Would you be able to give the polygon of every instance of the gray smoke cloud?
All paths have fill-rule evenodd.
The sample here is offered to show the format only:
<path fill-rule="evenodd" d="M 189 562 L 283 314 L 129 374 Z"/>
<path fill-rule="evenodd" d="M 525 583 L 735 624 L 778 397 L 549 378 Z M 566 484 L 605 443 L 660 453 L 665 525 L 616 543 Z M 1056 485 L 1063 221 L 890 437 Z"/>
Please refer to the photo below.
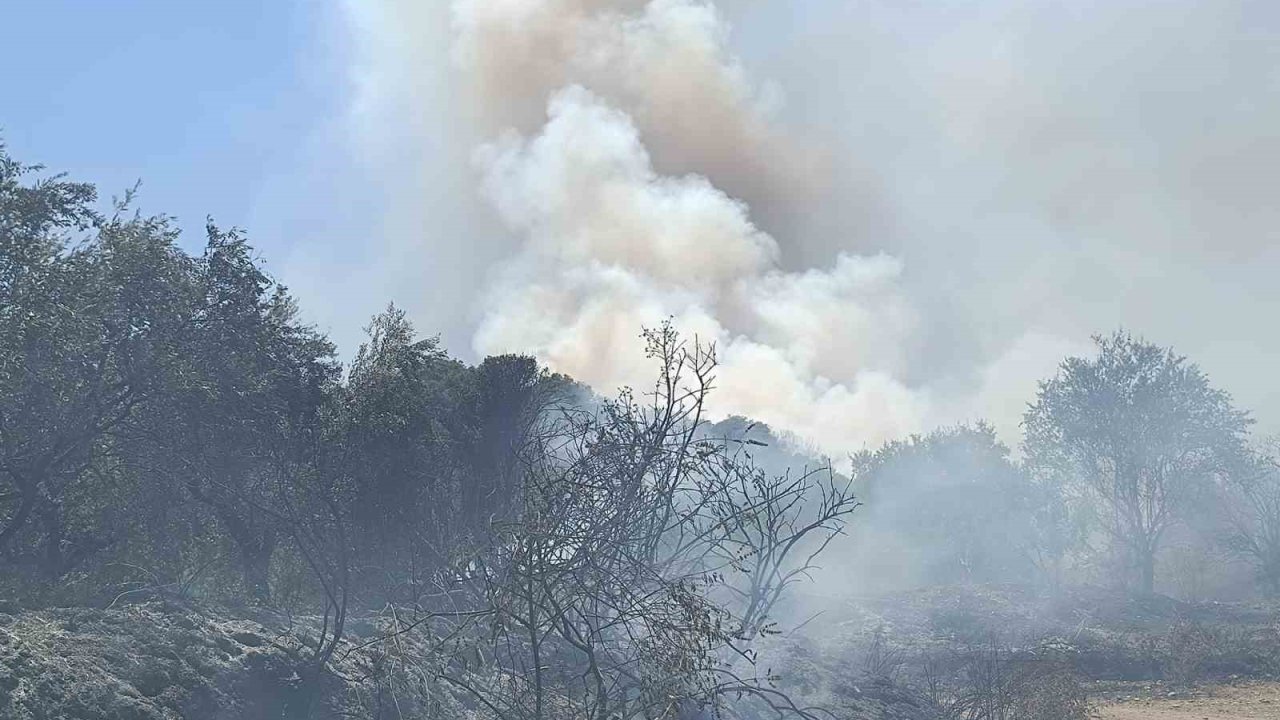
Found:
<path fill-rule="evenodd" d="M 474 341 L 478 353 L 532 352 L 555 368 L 601 389 L 647 386 L 651 373 L 637 330 L 673 317 L 677 327 L 700 342 L 714 342 L 721 358 L 712 413 L 753 417 L 794 435 L 825 453 L 838 455 L 861 443 L 882 441 L 919 428 L 927 417 L 926 396 L 893 376 L 913 320 L 911 310 L 895 288 L 901 266 L 894 258 L 840 255 L 832 268 L 785 273 L 780 267 L 781 245 L 753 223 L 751 203 L 724 190 L 736 184 L 759 204 L 782 206 L 798 202 L 795 180 L 811 176 L 774 134 L 763 94 L 752 87 L 727 47 L 727 26 L 712 4 L 687 0 L 492 3 L 461 0 L 453 4 L 457 60 L 463 72 L 473 74 L 482 116 L 506 129 L 499 140 L 481 146 L 475 156 L 486 198 L 522 244 L 515 257 L 506 261 L 483 299 L 485 313 Z M 541 102 L 543 124 L 528 136 L 520 128 L 539 124 L 521 111 Z"/>
<path fill-rule="evenodd" d="M 688 0 L 457 0 L 450 4 L 351 0 L 347 7 L 357 32 L 353 131 L 388 169 L 389 195 L 380 274 L 400 286 L 425 288 L 409 309 L 455 347 L 463 337 L 477 352 L 526 351 L 602 390 L 647 379 L 637 331 L 666 317 L 721 350 L 717 412 L 754 416 L 834 455 L 943 423 L 988 416 L 1013 441 L 1022 407 L 1065 354 L 1088 351 L 1088 335 L 1124 326 L 1187 353 L 1273 428 L 1280 397 L 1263 361 L 1280 353 L 1280 338 L 1266 327 L 1279 310 L 1280 205 L 1271 200 L 1280 161 L 1280 72 L 1277 13 L 1268 2 L 1060 3 L 995 1 L 957 8 L 884 2 L 713 3 Z"/>

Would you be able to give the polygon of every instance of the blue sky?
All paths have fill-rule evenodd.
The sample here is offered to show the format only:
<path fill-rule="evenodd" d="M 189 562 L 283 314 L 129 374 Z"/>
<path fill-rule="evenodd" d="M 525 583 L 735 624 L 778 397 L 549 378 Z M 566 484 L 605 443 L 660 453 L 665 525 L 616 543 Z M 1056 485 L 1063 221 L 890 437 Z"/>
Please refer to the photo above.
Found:
<path fill-rule="evenodd" d="M 312 211 L 332 206 L 336 185 L 329 180 L 348 171 L 339 125 L 343 109 L 342 33 L 336 31 L 334 13 L 320 3 L 297 0 L 225 0 L 214 3 L 173 2 L 169 0 L 11 0 L 4 11 L 7 26 L 0 56 L 0 132 L 12 155 L 96 184 L 105 200 L 142 180 L 138 205 L 144 212 L 174 214 L 185 230 L 184 245 L 199 246 L 207 214 L 222 224 L 247 227 L 267 261 L 278 260 L 308 232 L 338 233 L 332 217 L 323 221 Z"/>

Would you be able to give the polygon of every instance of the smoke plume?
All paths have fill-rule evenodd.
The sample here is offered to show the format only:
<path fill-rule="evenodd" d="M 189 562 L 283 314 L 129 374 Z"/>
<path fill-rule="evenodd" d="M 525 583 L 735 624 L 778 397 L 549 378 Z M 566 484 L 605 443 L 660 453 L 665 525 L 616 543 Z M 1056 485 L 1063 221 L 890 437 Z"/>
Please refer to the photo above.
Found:
<path fill-rule="evenodd" d="M 468 340 L 475 353 L 527 352 L 605 392 L 621 384 L 643 389 L 651 372 L 640 350 L 639 328 L 671 318 L 686 335 L 717 344 L 721 361 L 715 413 L 753 416 L 834 456 L 941 424 L 987 417 L 1013 443 L 1024 404 L 1065 355 L 1089 351 L 1088 335 L 1124 326 L 1192 356 L 1268 425 L 1280 400 L 1257 353 L 1280 352 L 1280 340 L 1255 328 L 1280 302 L 1274 286 L 1276 207 L 1264 190 L 1274 184 L 1280 104 L 1275 100 L 1275 14 L 1265 2 L 1162 3 L 1140 12 L 1123 4 L 990 0 L 959 13 L 931 4 L 677 0 L 348 0 L 358 32 L 355 117 L 365 154 L 403 172 L 388 199 L 385 282 L 428 328 L 441 331 L 451 347 Z"/>
<path fill-rule="evenodd" d="M 505 3 L 461 1 L 454 5 L 459 60 L 474 76 L 483 115 L 505 131 L 475 153 L 486 197 L 521 243 L 516 255 L 503 265 L 484 299 L 485 312 L 474 341 L 478 353 L 532 352 L 555 368 L 603 390 L 624 385 L 643 388 L 650 374 L 638 331 L 670 317 L 687 336 L 715 344 L 721 361 L 712 413 L 747 415 L 793 435 L 824 453 L 840 454 L 856 443 L 876 443 L 919 428 L 927 415 L 927 395 L 893 376 L 913 327 L 913 311 L 897 288 L 901 264 L 891 257 L 841 254 L 830 268 L 787 273 L 779 268 L 785 247 L 754 224 L 748 197 L 776 205 L 801 200 L 793 178 L 805 178 L 803 164 L 775 138 L 762 102 L 725 46 L 726 31 L 713 6 L 691 0 L 657 0 L 645 3 L 564 1 Z M 534 104 L 542 103 L 542 125 L 531 132 L 518 129 L 536 125 Z"/>

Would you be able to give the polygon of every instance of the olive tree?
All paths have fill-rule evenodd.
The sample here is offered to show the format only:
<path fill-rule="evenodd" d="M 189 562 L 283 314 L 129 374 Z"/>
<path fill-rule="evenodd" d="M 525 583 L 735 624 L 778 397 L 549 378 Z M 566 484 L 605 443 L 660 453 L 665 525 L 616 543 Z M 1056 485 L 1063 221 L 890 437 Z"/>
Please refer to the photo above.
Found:
<path fill-rule="evenodd" d="M 189 332 L 196 298 L 192 261 L 175 244 L 177 233 L 166 219 L 128 215 L 122 202 L 113 216 L 105 217 L 93 211 L 94 189 L 56 177 L 26 182 L 23 178 L 35 170 L 12 161 L 0 147 L 0 550 L 6 562 L 37 572 L 43 582 L 53 582 L 105 548 L 123 540 L 123 528 L 106 511 L 119 486 L 118 438 L 144 407 L 161 397 L 183 337 Z"/>
<path fill-rule="evenodd" d="M 1147 594 L 1154 589 L 1156 562 L 1165 535 L 1238 459 L 1251 418 L 1233 406 L 1230 395 L 1212 386 L 1202 370 L 1174 352 L 1119 331 L 1097 339 L 1097 357 L 1065 359 L 1056 376 L 1040 384 L 1037 396 L 1024 416 L 1026 457 L 1035 472 L 1057 479 L 1124 560 L 1136 587 Z"/>

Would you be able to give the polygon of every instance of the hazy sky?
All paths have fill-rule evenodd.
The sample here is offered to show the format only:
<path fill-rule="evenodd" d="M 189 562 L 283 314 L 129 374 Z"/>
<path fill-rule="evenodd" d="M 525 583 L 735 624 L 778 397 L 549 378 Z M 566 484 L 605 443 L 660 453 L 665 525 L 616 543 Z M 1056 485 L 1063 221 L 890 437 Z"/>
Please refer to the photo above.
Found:
<path fill-rule="evenodd" d="M 883 252 L 899 264 L 894 289 L 912 309 L 909 338 L 893 337 L 892 351 L 870 353 L 904 386 L 935 397 L 938 420 L 993 415 L 1008 434 L 1036 379 L 1050 371 L 1063 353 L 1087 348 L 1088 335 L 1123 326 L 1191 356 L 1271 430 L 1280 429 L 1280 388 L 1272 371 L 1280 352 L 1280 202 L 1280 12 L 1273 2 L 889 2 L 727 0 L 718 4 L 726 58 L 775 136 L 805 162 L 804 202 L 779 201 L 794 175 L 727 171 L 712 152 L 694 162 L 670 124 L 696 126 L 700 107 L 668 114 L 628 106 L 659 175 L 695 172 L 749 206 L 748 219 L 775 240 L 781 271 L 826 271 L 841 253 L 869 258 Z M 0 56 L 0 130 L 12 153 L 98 183 L 107 194 L 143 179 L 142 208 L 176 214 L 195 240 L 205 215 L 248 228 L 273 270 L 300 295 L 305 308 L 350 351 L 365 318 L 392 298 L 410 309 L 424 332 L 441 333 L 454 352 L 469 356 L 485 311 L 481 297 L 526 244 L 484 199 L 473 154 L 509 121 L 531 139 L 541 132 L 543 96 L 494 114 L 475 111 L 472 83 L 453 58 L 449 3 L 400 0 L 190 3 L 49 1 L 10 4 Z M 583 0 L 580 4 L 636 14 L 642 1 Z M 504 0 L 490 6 L 518 11 L 556 1 Z"/>

